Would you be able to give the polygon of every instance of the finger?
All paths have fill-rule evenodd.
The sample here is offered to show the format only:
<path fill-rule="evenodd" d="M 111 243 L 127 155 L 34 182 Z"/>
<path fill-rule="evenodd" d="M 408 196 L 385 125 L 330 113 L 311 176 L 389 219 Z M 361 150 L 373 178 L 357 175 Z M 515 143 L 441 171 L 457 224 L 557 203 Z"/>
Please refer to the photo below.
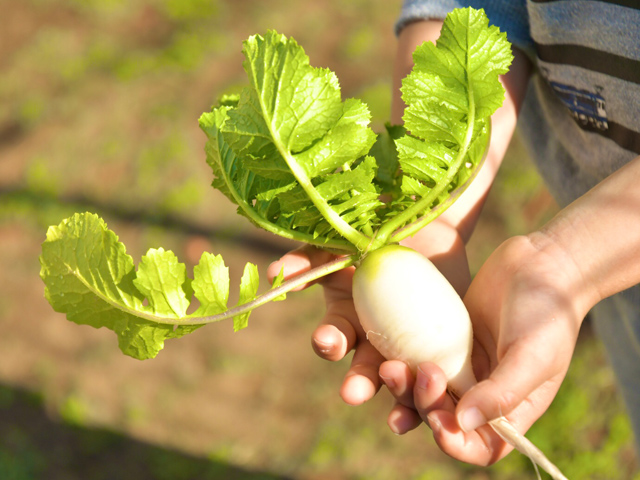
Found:
<path fill-rule="evenodd" d="M 413 374 L 408 366 L 403 362 L 394 360 L 384 362 L 380 365 L 379 372 L 379 376 L 385 384 L 390 392 L 395 398 L 398 403 L 415 411 L 413 396 L 413 390 L 415 379 Z"/>
<path fill-rule="evenodd" d="M 457 460 L 478 465 L 490 465 L 506 455 L 512 448 L 503 442 L 499 436 L 493 432 L 489 426 L 483 426 L 474 431 L 466 433 L 460 429 L 454 413 L 443 410 L 434 410 L 428 414 L 427 422 L 432 430 L 434 439 L 441 450 Z"/>
<path fill-rule="evenodd" d="M 304 246 L 287 253 L 278 260 L 270 264 L 267 270 L 267 276 L 271 284 L 274 278 L 282 271 L 285 280 L 298 275 L 307 272 L 313 268 L 329 261 L 335 256 L 326 251 L 310 246 Z M 301 290 L 307 287 L 313 283 L 309 283 L 294 289 L 294 291 Z"/>
<path fill-rule="evenodd" d="M 447 392 L 447 380 L 443 371 L 435 364 L 428 362 L 423 362 L 417 368 L 415 385 L 413 390 L 414 402 L 416 409 L 423 420 L 428 421 L 428 414 L 434 410 L 444 410 L 453 413 L 455 410 L 455 405 L 452 399 Z"/>
<path fill-rule="evenodd" d="M 390 412 L 388 418 L 387 423 L 392 432 L 398 435 L 401 435 L 413 430 L 422 424 L 422 420 L 418 413 L 413 409 L 399 403 L 397 403 Z"/>
<path fill-rule="evenodd" d="M 467 433 L 460 428 L 455 415 L 456 409 L 455 403 L 447 391 L 447 382 L 444 372 L 436 365 L 428 361 L 419 365 L 416 376 L 416 383 L 414 389 L 414 399 L 418 413 L 433 431 L 434 438 L 439 447 L 447 454 L 461 461 L 482 465 L 492 464 L 511 450 L 488 425 Z"/>
<path fill-rule="evenodd" d="M 513 344 L 506 352 L 504 356 L 489 377 L 476 385 L 463 395 L 458 404 L 456 414 L 460 427 L 468 433 L 485 424 L 489 420 L 508 415 L 537 390 L 541 387 L 548 388 L 550 383 L 559 387 L 560 381 L 556 379 L 563 377 L 562 362 L 555 361 L 558 350 L 557 346 L 548 341 L 547 348 L 540 348 L 539 342 L 524 339 Z"/>
<path fill-rule="evenodd" d="M 384 357 L 367 341 L 362 341 L 358 346 L 355 352 L 350 368 L 345 377 L 340 393 L 341 396 L 346 403 L 350 405 L 359 405 L 369 400 L 374 396 L 381 386 L 381 382 L 378 373 L 380 364 L 384 361 Z"/>
<path fill-rule="evenodd" d="M 337 361 L 342 359 L 347 353 L 353 349 L 356 344 L 358 337 L 358 333 L 354 327 L 357 323 L 357 318 L 352 300 L 342 299 L 344 300 L 335 300 L 328 304 L 327 312 L 321 323 L 312 334 L 312 346 L 317 355 L 325 359 L 332 361 Z"/>

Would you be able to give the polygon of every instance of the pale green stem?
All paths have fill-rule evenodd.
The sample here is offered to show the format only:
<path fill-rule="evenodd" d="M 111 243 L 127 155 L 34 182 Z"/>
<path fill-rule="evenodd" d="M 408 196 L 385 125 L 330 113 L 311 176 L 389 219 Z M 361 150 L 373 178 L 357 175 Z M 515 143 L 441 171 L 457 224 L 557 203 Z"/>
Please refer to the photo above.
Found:
<path fill-rule="evenodd" d="M 269 302 L 294 289 L 325 276 L 353 265 L 357 262 L 360 256 L 355 254 L 350 256 L 339 257 L 334 260 L 292 278 L 284 282 L 279 286 L 270 290 L 259 296 L 252 301 L 235 307 L 216 315 L 202 317 L 188 316 L 180 318 L 173 318 L 161 316 L 131 308 L 116 301 L 97 290 L 76 271 L 68 266 L 69 272 L 75 276 L 93 293 L 109 305 L 126 313 L 154 323 L 172 325 L 199 325 L 217 322 L 248 312 L 264 304 Z"/>
<path fill-rule="evenodd" d="M 204 317 L 189 317 L 185 320 L 175 319 L 165 319 L 157 322 L 176 325 L 196 325 L 212 323 L 231 318 L 248 312 L 262 305 L 267 303 L 296 288 L 323 277 L 353 265 L 358 261 L 360 255 L 352 255 L 338 258 L 290 279 L 284 282 L 278 287 L 272 289 L 259 296 L 253 301 L 243 304 L 216 315 Z"/>

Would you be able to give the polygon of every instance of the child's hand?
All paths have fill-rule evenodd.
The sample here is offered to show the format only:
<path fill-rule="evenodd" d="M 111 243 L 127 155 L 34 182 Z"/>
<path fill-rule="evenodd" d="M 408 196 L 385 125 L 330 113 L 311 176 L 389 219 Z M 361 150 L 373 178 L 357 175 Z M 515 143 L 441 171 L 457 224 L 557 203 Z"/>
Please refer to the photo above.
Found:
<path fill-rule="evenodd" d="M 342 360 L 351 350 L 355 349 L 353 358 L 340 390 L 340 394 L 344 401 L 351 405 L 359 405 L 372 398 L 381 386 L 379 368 L 384 359 L 368 341 L 355 312 L 351 292 L 353 267 L 335 273 L 321 280 L 326 302 L 326 314 L 312 335 L 312 347 L 319 357 L 332 361 Z M 456 229 L 444 222 L 435 221 L 416 235 L 402 243 L 430 257 L 433 262 L 449 279 L 461 295 L 466 289 L 470 280 L 463 242 Z M 268 274 L 271 281 L 283 267 L 285 278 L 301 273 L 327 262 L 334 258 L 331 254 L 312 247 L 304 247 L 287 254 L 269 267 Z"/>
<path fill-rule="evenodd" d="M 312 346 L 317 355 L 327 360 L 336 361 L 343 359 L 351 350 L 356 349 L 351 364 L 345 378 L 340 393 L 345 402 L 351 405 L 359 405 L 373 397 L 380 387 L 381 383 L 378 374 L 378 368 L 384 359 L 369 343 L 356 315 L 351 294 L 351 285 L 354 268 L 347 268 L 321 279 L 326 302 L 326 313 L 312 336 Z M 268 275 L 271 280 L 283 267 L 285 278 L 301 273 L 327 262 L 334 258 L 331 254 L 312 247 L 304 247 L 287 254 L 269 267 Z"/>
<path fill-rule="evenodd" d="M 486 423 L 487 419 L 493 419 L 503 415 L 523 434 L 547 409 L 557 392 L 569 366 L 581 322 L 588 309 L 582 290 L 580 275 L 559 249 L 538 250 L 527 237 L 517 237 L 509 240 L 494 252 L 475 277 L 464 299 L 474 326 L 473 364 L 477 377 L 484 380 L 467 392 L 457 404 L 446 392 L 446 380 L 441 370 L 433 364 L 421 364 L 416 380 L 402 362 L 385 362 L 379 372 L 399 402 L 389 416 L 390 427 L 397 433 L 404 433 L 424 421 L 431 426 L 436 441 L 442 450 L 453 457 L 466 462 L 482 465 L 494 463 L 512 449 Z"/>

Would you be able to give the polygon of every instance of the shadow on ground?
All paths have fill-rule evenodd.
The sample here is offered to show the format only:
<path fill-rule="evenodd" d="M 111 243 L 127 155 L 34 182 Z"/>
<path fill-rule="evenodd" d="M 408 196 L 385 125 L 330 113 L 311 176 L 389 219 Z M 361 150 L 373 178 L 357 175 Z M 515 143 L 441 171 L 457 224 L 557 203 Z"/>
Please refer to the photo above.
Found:
<path fill-rule="evenodd" d="M 0 384 L 0 478 L 4 480 L 116 480 L 223 480 L 287 480 L 289 478 L 273 474 L 246 470 L 221 461 L 195 457 L 139 441 L 121 434 L 102 429 L 71 425 L 51 418 L 45 410 L 42 398 L 38 394 Z"/>
<path fill-rule="evenodd" d="M 61 217 L 60 212 L 67 216 L 74 212 L 90 211 L 99 215 L 104 218 L 115 218 L 128 223 L 150 227 L 159 227 L 166 231 L 188 235 L 198 235 L 226 242 L 232 245 L 241 246 L 275 256 L 281 256 L 298 244 L 258 230 L 248 233 L 244 231 L 231 231 L 227 228 L 218 228 L 210 224 L 205 225 L 162 210 L 161 208 L 151 208 L 147 206 L 138 207 L 129 205 L 125 207 L 114 202 L 105 203 L 85 195 L 56 195 L 50 192 L 35 191 L 28 188 L 8 186 L 0 186 L 0 203 L 6 206 L 17 205 L 35 215 L 37 213 L 47 219 L 47 223 L 56 223 Z"/>

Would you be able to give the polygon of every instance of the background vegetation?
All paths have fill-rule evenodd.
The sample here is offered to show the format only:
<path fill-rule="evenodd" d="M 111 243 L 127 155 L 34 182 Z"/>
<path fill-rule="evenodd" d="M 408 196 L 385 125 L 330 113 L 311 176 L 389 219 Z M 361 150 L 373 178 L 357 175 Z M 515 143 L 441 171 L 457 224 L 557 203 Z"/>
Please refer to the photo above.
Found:
<path fill-rule="evenodd" d="M 191 266 L 204 250 L 222 253 L 237 279 L 244 261 L 252 261 L 262 268 L 294 245 L 258 231 L 237 216 L 226 199 L 209 188 L 211 175 L 204 161 L 204 139 L 196 120 L 221 93 L 240 89 L 243 82 L 241 40 L 271 28 L 295 37 L 305 48 L 315 66 L 326 66 L 337 72 L 345 97 L 358 96 L 370 104 L 376 129 L 387 120 L 394 46 L 393 23 L 401 2 L 256 0 L 0 0 L 0 345 L 0 479 L 7 480 L 135 479 L 139 480 L 262 479 L 331 480 L 535 479 L 529 460 L 515 454 L 491 468 L 469 467 L 442 455 L 424 427 L 401 438 L 391 434 L 384 423 L 391 400 L 385 391 L 365 406 L 349 409 L 336 394 L 347 364 L 329 364 L 314 357 L 307 340 L 323 309 L 321 290 L 311 289 L 254 312 L 250 328 L 234 335 L 230 324 L 211 326 L 168 346 L 156 360 L 141 362 L 122 356 L 111 333 L 73 325 L 48 308 L 39 276 L 38 254 L 47 227 L 75 211 L 90 210 L 103 215 L 137 260 L 148 248 L 161 245 L 172 249 Z M 630 479 L 635 466 L 630 429 L 600 345 L 592 337 L 586 324 L 568 379 L 552 407 L 529 434 L 574 479 Z M 505 236 L 529 231 L 553 214 L 555 207 L 517 143 L 513 146 L 469 249 L 474 270 Z"/>

